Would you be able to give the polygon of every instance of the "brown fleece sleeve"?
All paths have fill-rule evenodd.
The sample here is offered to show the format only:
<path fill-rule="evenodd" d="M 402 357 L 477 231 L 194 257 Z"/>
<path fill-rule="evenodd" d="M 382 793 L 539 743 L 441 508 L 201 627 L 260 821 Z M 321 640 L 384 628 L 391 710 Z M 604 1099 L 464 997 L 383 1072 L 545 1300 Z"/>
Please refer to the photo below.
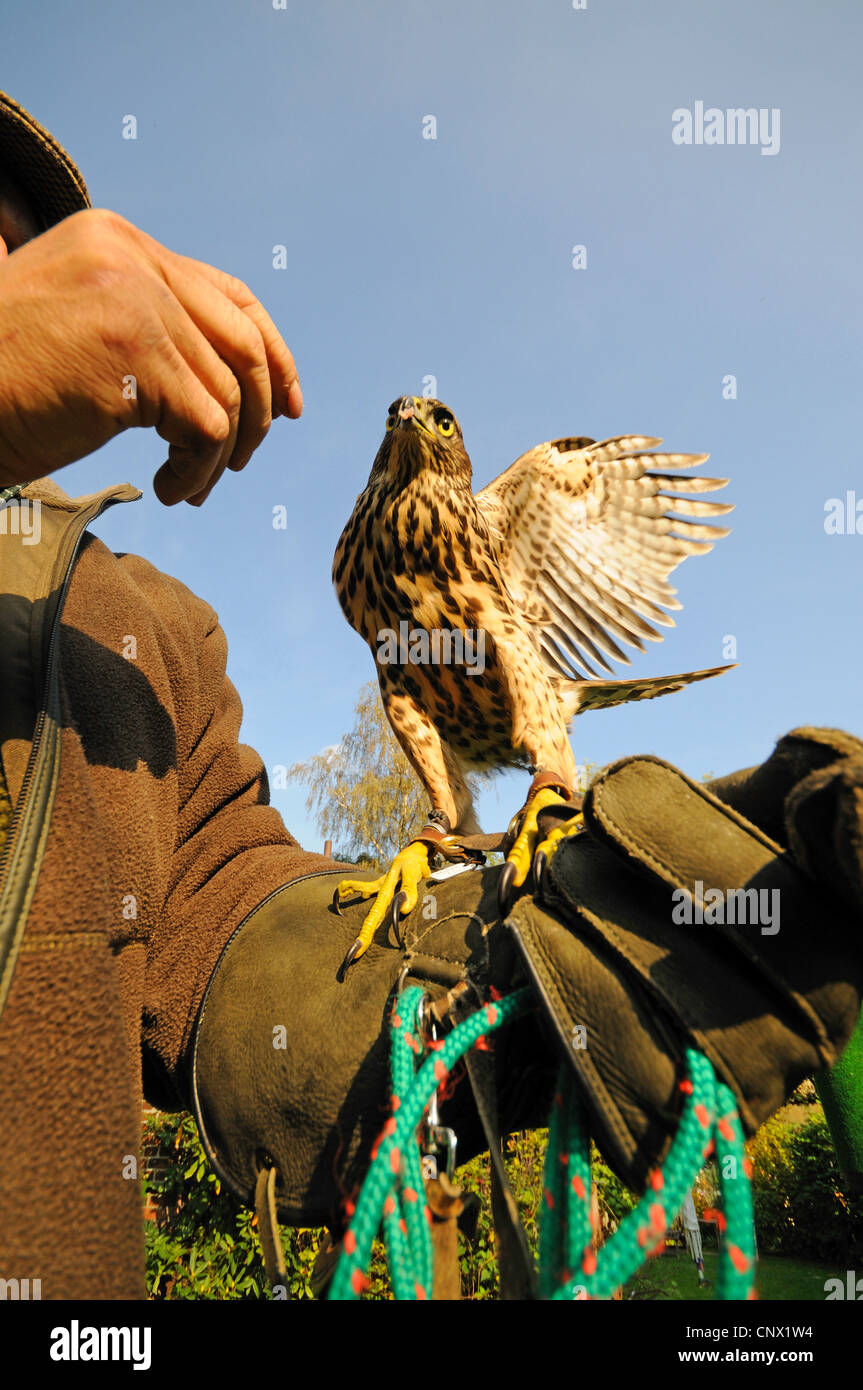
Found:
<path fill-rule="evenodd" d="M 159 616 L 159 644 L 168 677 L 171 716 L 176 738 L 176 798 L 171 797 L 174 823 L 161 838 L 168 858 L 160 865 L 164 894 L 161 911 L 155 914 L 147 948 L 142 1029 L 144 1091 L 151 1103 L 167 1108 L 187 1105 L 185 1055 L 201 998 L 223 947 L 246 916 L 272 892 L 299 875 L 332 866 L 331 861 L 302 850 L 269 802 L 268 778 L 262 760 L 252 748 L 239 742 L 242 708 L 239 695 L 226 675 L 227 641 L 213 609 L 176 580 L 160 573 L 140 557 L 122 556 L 122 561 Z"/>

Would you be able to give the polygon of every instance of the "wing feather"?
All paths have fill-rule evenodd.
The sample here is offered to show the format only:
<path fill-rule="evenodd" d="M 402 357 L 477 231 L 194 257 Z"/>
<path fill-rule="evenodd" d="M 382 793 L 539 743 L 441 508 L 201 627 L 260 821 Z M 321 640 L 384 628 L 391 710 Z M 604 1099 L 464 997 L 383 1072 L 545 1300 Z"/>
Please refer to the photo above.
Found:
<path fill-rule="evenodd" d="M 674 627 L 670 612 L 682 607 L 667 576 L 689 555 L 707 554 L 729 529 L 712 521 L 734 510 L 732 505 L 693 495 L 723 489 L 728 480 L 681 474 L 704 464 L 709 455 L 649 452 L 663 441 L 648 436 L 622 436 L 598 442 L 580 437 L 550 441 L 529 450 L 475 497 L 488 526 L 506 587 L 533 630 L 545 662 L 554 673 L 566 677 L 612 672 L 609 660 L 630 664 L 624 646 L 643 651 L 645 641 L 662 641 L 658 627 Z"/>

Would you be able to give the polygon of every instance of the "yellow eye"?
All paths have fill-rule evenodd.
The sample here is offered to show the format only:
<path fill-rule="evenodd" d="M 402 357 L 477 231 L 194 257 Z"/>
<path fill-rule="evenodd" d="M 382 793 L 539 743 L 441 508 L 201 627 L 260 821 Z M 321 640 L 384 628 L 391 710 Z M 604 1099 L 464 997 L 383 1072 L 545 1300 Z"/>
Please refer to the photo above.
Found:
<path fill-rule="evenodd" d="M 390 431 L 394 428 L 395 424 L 395 418 L 393 415 L 389 415 L 386 421 L 386 431 Z"/>
<path fill-rule="evenodd" d="M 452 436 L 454 428 L 454 418 L 447 412 L 441 412 L 436 418 L 437 427 L 439 432 L 446 437 Z"/>

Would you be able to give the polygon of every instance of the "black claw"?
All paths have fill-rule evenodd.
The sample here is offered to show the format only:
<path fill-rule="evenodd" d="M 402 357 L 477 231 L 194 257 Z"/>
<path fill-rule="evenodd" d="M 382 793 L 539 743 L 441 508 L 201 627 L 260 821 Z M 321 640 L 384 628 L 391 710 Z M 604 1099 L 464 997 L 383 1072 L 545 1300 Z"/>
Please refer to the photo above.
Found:
<path fill-rule="evenodd" d="M 392 914 L 392 925 L 398 941 L 398 934 L 401 910 L 407 899 L 407 893 L 402 890 L 393 899 L 391 912 Z"/>
<path fill-rule="evenodd" d="M 536 852 L 533 862 L 533 871 L 535 887 L 535 892 L 541 896 L 542 888 L 542 884 L 548 860 L 545 851 L 540 849 Z"/>
<path fill-rule="evenodd" d="M 503 919 L 508 915 L 512 900 L 512 886 L 516 873 L 516 866 L 510 862 L 506 862 L 503 867 L 498 881 L 497 898 L 499 913 Z"/>
<path fill-rule="evenodd" d="M 335 888 L 331 906 L 337 915 L 341 916 L 339 893 L 338 887 Z"/>
<path fill-rule="evenodd" d="M 353 964 L 362 945 L 361 939 L 357 938 L 348 951 L 337 973 L 337 978 L 339 982 L 343 982 L 348 969 Z"/>

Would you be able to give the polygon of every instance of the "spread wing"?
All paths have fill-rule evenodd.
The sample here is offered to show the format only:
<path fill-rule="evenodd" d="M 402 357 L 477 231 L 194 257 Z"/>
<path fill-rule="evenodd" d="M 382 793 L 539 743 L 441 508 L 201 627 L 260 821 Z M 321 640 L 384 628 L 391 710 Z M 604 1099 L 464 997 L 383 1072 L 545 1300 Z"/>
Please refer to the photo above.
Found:
<path fill-rule="evenodd" d="M 521 615 L 532 625 L 544 659 L 554 673 L 569 678 L 612 671 L 608 658 L 630 664 L 621 643 L 644 651 L 644 640 L 662 641 L 653 624 L 671 628 L 675 622 L 664 609 L 681 609 L 667 576 L 689 555 L 707 553 L 729 528 L 704 524 L 702 519 L 727 514 L 733 506 L 686 495 L 722 489 L 728 480 L 678 475 L 703 463 L 709 456 L 645 452 L 663 441 L 649 437 L 627 436 L 598 442 L 579 437 L 547 442 L 530 449 L 475 497 L 489 527 L 502 577 Z"/>

